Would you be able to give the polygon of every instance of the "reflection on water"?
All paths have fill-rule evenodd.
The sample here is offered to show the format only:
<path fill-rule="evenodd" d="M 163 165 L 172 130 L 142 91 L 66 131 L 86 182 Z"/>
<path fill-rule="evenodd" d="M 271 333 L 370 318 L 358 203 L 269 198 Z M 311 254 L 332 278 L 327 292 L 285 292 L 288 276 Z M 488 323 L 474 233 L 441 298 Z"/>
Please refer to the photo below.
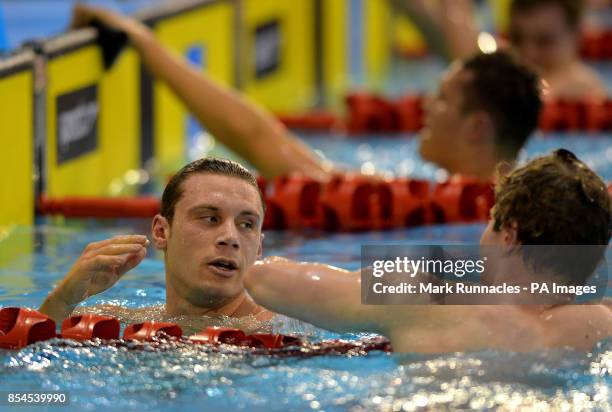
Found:
<path fill-rule="evenodd" d="M 514 410 L 519 408 L 549 410 L 607 410 L 611 402 L 612 341 L 602 342 L 589 354 L 561 350 L 522 354 L 489 351 L 474 353 L 438 355 L 401 355 L 373 352 L 367 355 L 330 355 L 305 358 L 256 355 L 244 349 L 226 348 L 221 350 L 181 343 L 107 346 L 97 343 L 81 344 L 58 341 L 37 344 L 19 351 L 0 351 L 0 381 L 4 390 L 64 390 L 69 392 L 72 406 L 84 410 L 103 408 L 107 410 L 193 410 L 195 404 L 206 410 L 248 410 L 264 408 L 268 411 L 306 410 L 345 411 L 399 411 L 464 408 Z M 116 316 L 124 325 L 150 319 L 179 322 L 188 336 L 212 323 L 260 331 L 300 335 L 311 341 L 340 337 L 353 340 L 370 336 L 354 334 L 337 335 L 285 317 L 278 317 L 269 322 L 258 322 L 253 319 L 167 317 L 162 313 L 165 294 L 162 256 L 151 251 L 144 262 L 104 294 L 89 299 L 85 304 L 98 307 L 78 310 Z M 122 233 L 143 233 L 143 225 L 127 226 L 125 222 L 106 224 L 88 221 L 61 226 L 43 225 L 36 229 L 22 228 L 36 242 L 33 254 L 26 256 L 31 269 L 23 270 L 23 256 L 17 256 L 0 269 L 0 274 L 18 273 L 31 279 L 33 290 L 5 285 L 0 304 L 36 307 L 70 267 L 87 243 Z M 378 242 L 397 243 L 402 240 L 412 243 L 471 243 L 478 240 L 483 225 L 459 225 L 421 228 L 383 233 L 341 234 L 327 236 L 317 233 L 296 234 L 272 232 L 266 238 L 266 255 L 283 255 L 308 260 L 317 260 L 351 269 L 359 267 L 361 244 Z M 123 305 L 131 310 L 104 307 L 104 305 Z"/>
<path fill-rule="evenodd" d="M 272 331 L 272 323 L 255 319 L 252 315 L 239 318 L 233 318 L 226 316 L 170 316 L 165 313 L 165 309 L 163 305 L 148 306 L 137 309 L 114 305 L 101 305 L 97 306 L 79 307 L 74 314 L 83 314 L 87 313 L 115 317 L 120 321 L 123 327 L 132 324 L 141 323 L 147 321 L 169 322 L 178 324 L 182 329 L 185 336 L 193 335 L 209 326 L 217 326 L 241 329 L 247 333 L 268 333 Z"/>
<path fill-rule="evenodd" d="M 319 153 L 323 154 L 340 167 L 348 169 L 361 169 L 364 163 L 368 163 L 368 167 L 380 173 L 391 173 L 396 176 L 407 176 L 435 180 L 441 175 L 440 168 L 431 163 L 426 162 L 417 155 L 419 142 L 415 134 L 406 134 L 398 136 L 356 137 L 337 139 L 332 138 L 328 135 L 312 135 L 304 136 L 304 140 Z M 557 148 L 565 148 L 573 152 L 607 182 L 612 181 L 612 147 L 610 143 L 610 135 L 606 133 L 572 132 L 573 133 L 537 134 L 527 142 L 526 146 L 519 154 L 519 162 L 522 163 L 534 157 L 546 154 Z"/>
<path fill-rule="evenodd" d="M 148 410 L 192 410 L 195 402 L 206 410 L 265 408 L 272 411 L 298 410 L 353 411 L 401 411 L 458 408 L 515 410 L 519 408 L 546 410 L 607 410 L 612 399 L 609 392 L 612 363 L 612 341 L 602 343 L 589 354 L 561 350 L 522 354 L 489 351 L 465 354 L 433 355 L 393 355 L 374 351 L 366 356 L 331 355 L 307 358 L 291 358 L 256 355 L 242 349 L 213 350 L 202 345 L 172 343 L 111 346 L 96 344 L 66 344 L 59 341 L 34 345 L 17 352 L 0 351 L 0 379 L 6 389 L 68 390 L 73 405 L 86 409 L 104 407 L 113 410 L 142 409 L 145 404 Z"/>
<path fill-rule="evenodd" d="M 240 318 L 234 318 L 222 315 L 214 316 L 171 316 L 166 314 L 163 305 L 145 306 L 138 309 L 115 305 L 98 305 L 96 306 L 81 306 L 75 310 L 74 315 L 85 314 L 94 314 L 114 317 L 120 321 L 122 329 L 131 324 L 141 323 L 147 321 L 152 321 L 176 323 L 181 327 L 184 336 L 190 336 L 210 326 L 215 326 L 242 329 L 246 334 L 257 333 L 269 333 L 298 335 L 303 339 L 318 340 L 335 335 L 320 329 L 308 323 L 281 315 L 277 315 L 268 321 L 260 321 L 251 315 Z"/>

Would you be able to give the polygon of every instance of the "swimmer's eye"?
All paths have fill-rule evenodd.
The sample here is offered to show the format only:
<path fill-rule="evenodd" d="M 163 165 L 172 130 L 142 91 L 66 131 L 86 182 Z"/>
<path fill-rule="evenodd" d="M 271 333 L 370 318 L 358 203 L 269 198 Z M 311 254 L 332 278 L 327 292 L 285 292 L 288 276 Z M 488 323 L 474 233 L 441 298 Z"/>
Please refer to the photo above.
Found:
<path fill-rule="evenodd" d="M 254 228 L 254 224 L 251 222 L 246 221 L 248 222 L 243 222 L 239 223 L 239 226 L 242 228 L 248 229 L 252 229 Z"/>
<path fill-rule="evenodd" d="M 208 223 L 217 223 L 219 220 L 220 219 L 216 216 L 204 216 L 200 219 Z"/>

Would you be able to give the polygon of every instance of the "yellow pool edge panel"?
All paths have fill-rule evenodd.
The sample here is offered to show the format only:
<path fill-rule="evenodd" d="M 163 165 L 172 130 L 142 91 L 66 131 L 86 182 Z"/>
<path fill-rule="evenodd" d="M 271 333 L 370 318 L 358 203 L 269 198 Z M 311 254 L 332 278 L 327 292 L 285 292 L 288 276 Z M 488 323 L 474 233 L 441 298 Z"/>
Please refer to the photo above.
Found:
<path fill-rule="evenodd" d="M 15 224 L 28 225 L 32 224 L 34 219 L 34 185 L 33 181 L 34 169 L 34 106 L 33 71 L 30 67 L 5 76 L 0 76 L 0 133 L 3 148 L 0 152 L 0 162 L 3 166 L 4 173 L 0 174 L 0 201 L 3 205 L 0 209 L 0 228 Z"/>
<path fill-rule="evenodd" d="M 240 31 L 242 49 L 240 65 L 242 69 L 243 91 L 256 102 L 276 113 L 297 113 L 308 109 L 314 104 L 316 95 L 315 90 L 314 34 L 314 2 L 307 0 L 295 0 L 289 2 L 285 0 L 241 0 L 241 18 Z"/>
<path fill-rule="evenodd" d="M 139 168 L 139 95 L 137 88 L 138 64 L 133 51 L 126 51 L 109 71 L 104 71 L 100 49 L 94 45 L 87 45 L 49 58 L 46 68 L 47 84 L 46 97 L 47 125 L 46 142 L 46 193 L 50 196 L 65 196 L 69 195 L 92 196 L 110 195 L 111 185 L 121 179 L 127 170 Z M 76 140 L 84 133 L 90 133 L 81 142 Z M 89 131 L 79 130 L 79 127 L 91 127 Z M 85 142 L 87 147 L 77 147 Z"/>

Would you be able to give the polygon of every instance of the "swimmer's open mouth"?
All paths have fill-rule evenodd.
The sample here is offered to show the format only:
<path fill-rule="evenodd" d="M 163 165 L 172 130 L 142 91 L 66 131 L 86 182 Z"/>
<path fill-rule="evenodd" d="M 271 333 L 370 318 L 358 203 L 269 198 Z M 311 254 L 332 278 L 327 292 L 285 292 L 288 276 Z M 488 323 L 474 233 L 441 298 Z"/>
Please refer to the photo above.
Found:
<path fill-rule="evenodd" d="M 223 271 L 234 271 L 234 270 L 238 269 L 238 265 L 234 260 L 222 258 L 218 258 L 213 260 L 208 263 L 209 265 L 214 267 Z"/>

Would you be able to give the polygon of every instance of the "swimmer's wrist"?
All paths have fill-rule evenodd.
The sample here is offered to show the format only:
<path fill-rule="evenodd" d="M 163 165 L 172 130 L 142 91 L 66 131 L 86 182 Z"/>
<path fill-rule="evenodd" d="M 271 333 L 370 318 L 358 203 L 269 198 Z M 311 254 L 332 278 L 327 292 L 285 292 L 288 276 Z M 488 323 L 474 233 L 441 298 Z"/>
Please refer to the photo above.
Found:
<path fill-rule="evenodd" d="M 57 290 L 53 290 L 47 297 L 41 306 L 40 305 L 39 311 L 47 315 L 53 319 L 57 322 L 61 321 L 69 316 L 77 305 L 78 304 L 68 304 L 57 294 Z"/>
<path fill-rule="evenodd" d="M 66 295 L 64 288 L 61 285 L 56 288 L 49 294 L 48 299 L 54 302 L 59 305 L 62 305 L 68 308 L 74 309 L 81 301 L 81 300 L 74 302 L 74 299 L 69 299 Z"/>
<path fill-rule="evenodd" d="M 133 46 L 134 46 L 138 49 L 142 47 L 154 37 L 150 29 L 141 23 L 131 21 L 124 27 L 124 31 L 128 37 Z"/>

